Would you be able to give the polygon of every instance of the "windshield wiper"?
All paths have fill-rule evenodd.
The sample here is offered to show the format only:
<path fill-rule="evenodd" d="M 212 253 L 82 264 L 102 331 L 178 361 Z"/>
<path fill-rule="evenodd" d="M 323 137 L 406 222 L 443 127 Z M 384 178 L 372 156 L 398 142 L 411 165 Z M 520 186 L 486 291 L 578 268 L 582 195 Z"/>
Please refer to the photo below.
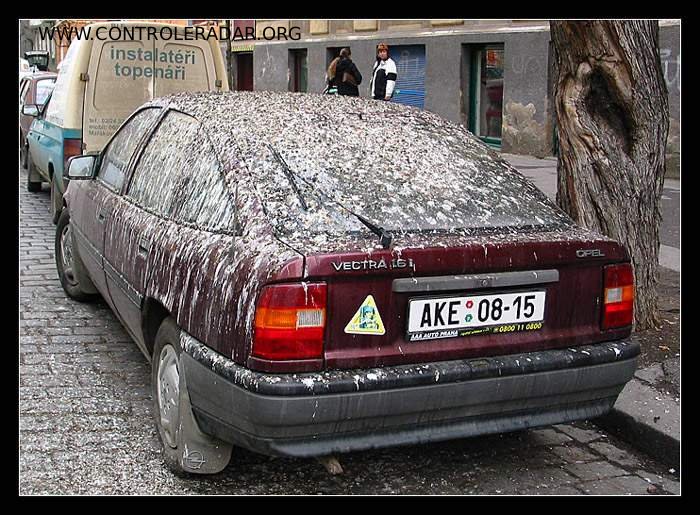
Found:
<path fill-rule="evenodd" d="M 354 216 L 372 232 L 380 238 L 380 243 L 385 250 L 390 247 L 393 237 L 390 233 L 383 228 L 373 223 L 361 215 L 349 209 L 339 202 L 320 190 L 316 190 L 332 202 L 336 204 L 346 211 Z M 314 187 L 304 177 L 300 176 L 293 172 L 286 162 L 276 150 L 270 144 L 266 144 L 275 157 L 282 166 L 289 180 L 292 187 L 299 198 L 304 210 L 308 212 L 308 207 L 295 181 L 295 176 L 310 187 Z"/>
<path fill-rule="evenodd" d="M 308 211 L 308 206 L 305 201 L 294 179 L 295 175 L 289 167 L 287 163 L 271 145 L 267 143 L 267 146 L 273 154 L 277 160 L 282 166 L 284 170 L 293 189 L 297 195 L 301 203 L 302 207 L 304 211 Z"/>
<path fill-rule="evenodd" d="M 383 227 L 379 227 L 362 216 L 346 208 L 342 204 L 338 203 L 342 208 L 346 210 L 353 215 L 362 223 L 380 238 L 380 243 L 384 249 L 388 249 L 391 244 L 393 236 L 387 231 Z"/>

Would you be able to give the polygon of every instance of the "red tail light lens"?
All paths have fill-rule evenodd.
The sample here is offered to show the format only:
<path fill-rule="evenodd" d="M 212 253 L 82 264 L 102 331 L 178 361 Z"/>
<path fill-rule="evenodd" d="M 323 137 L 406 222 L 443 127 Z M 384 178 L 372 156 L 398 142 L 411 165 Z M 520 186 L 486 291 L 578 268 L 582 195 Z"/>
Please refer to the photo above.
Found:
<path fill-rule="evenodd" d="M 631 325 L 633 320 L 634 288 L 633 270 L 630 264 L 615 265 L 606 266 L 604 270 L 604 312 L 602 326 L 603 330 L 627 326 Z"/>
<path fill-rule="evenodd" d="M 64 139 L 63 148 L 64 170 L 66 178 L 67 176 L 67 163 L 69 158 L 78 155 L 82 155 L 82 144 L 81 139 Z"/>
<path fill-rule="evenodd" d="M 271 360 L 292 360 L 321 358 L 323 351 L 326 310 L 327 288 L 325 283 L 298 283 L 266 286 L 261 293 L 256 312 L 252 354 L 256 357 Z"/>

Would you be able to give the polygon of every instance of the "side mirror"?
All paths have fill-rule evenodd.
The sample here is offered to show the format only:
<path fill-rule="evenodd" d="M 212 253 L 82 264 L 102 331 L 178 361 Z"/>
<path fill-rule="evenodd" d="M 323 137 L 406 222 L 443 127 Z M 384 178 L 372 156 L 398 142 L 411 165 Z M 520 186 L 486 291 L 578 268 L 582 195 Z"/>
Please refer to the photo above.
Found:
<path fill-rule="evenodd" d="M 33 117 L 38 117 L 40 113 L 39 108 L 37 105 L 29 104 L 27 104 L 22 106 L 22 114 L 25 115 Z"/>
<path fill-rule="evenodd" d="M 68 179 L 73 180 L 89 180 L 94 178 L 94 171 L 97 155 L 81 155 L 69 158 L 68 163 Z"/>

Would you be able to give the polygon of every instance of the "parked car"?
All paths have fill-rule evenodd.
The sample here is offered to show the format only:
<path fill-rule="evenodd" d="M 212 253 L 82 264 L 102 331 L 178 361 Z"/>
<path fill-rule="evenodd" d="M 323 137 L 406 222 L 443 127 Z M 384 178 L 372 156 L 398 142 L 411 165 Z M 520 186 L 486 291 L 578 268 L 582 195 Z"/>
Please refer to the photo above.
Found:
<path fill-rule="evenodd" d="M 38 114 L 42 112 L 53 89 L 56 78 L 56 74 L 52 72 L 36 72 L 38 73 L 28 74 L 20 80 L 20 140 L 21 162 L 23 167 L 27 168 L 27 136 L 34 117 L 23 113 L 22 110 L 25 105 L 32 106 L 36 106 Z M 36 182 L 32 187 L 36 190 Z"/>
<path fill-rule="evenodd" d="M 33 67 L 38 71 L 48 71 L 49 63 L 49 51 L 34 50 L 32 51 L 27 51 L 24 53 L 24 57 L 32 68 Z"/>
<path fill-rule="evenodd" d="M 631 262 L 626 250 L 613 240 L 578 227 L 536 187 L 464 128 L 412 107 L 357 98 L 270 92 L 173 95 L 146 103 L 125 122 L 100 154 L 73 157 L 69 164 L 70 184 L 56 234 L 56 264 L 63 288 L 70 297 L 84 302 L 101 293 L 152 365 L 154 415 L 167 463 L 178 472 L 215 473 L 227 466 L 233 444 L 271 455 L 311 456 L 393 445 L 412 444 L 521 429 L 598 416 L 609 410 L 635 369 L 639 346 L 631 340 L 633 289 Z"/>
<path fill-rule="evenodd" d="M 223 57 L 215 39 L 185 39 L 184 28 L 165 24 L 130 21 L 96 23 L 88 26 L 95 36 L 90 39 L 74 39 L 61 63 L 54 91 L 47 107 L 43 112 L 26 105 L 24 114 L 37 117 L 28 134 L 28 190 L 33 191 L 40 189 L 42 180 L 51 183 L 51 203 L 52 217 L 55 224 L 63 207 L 62 197 L 67 183 L 63 173 L 65 163 L 72 156 L 101 150 L 110 137 L 128 115 L 145 101 L 159 96 L 182 91 L 227 91 L 228 85 Z M 149 39 L 147 31 L 138 28 L 166 29 L 174 34 L 171 39 Z M 135 36 L 133 41 L 126 36 L 118 40 L 108 39 L 107 34 L 127 34 Z"/>
<path fill-rule="evenodd" d="M 24 78 L 26 76 L 32 73 L 32 70 L 27 60 L 22 58 L 19 58 L 19 76 L 20 80 Z"/>

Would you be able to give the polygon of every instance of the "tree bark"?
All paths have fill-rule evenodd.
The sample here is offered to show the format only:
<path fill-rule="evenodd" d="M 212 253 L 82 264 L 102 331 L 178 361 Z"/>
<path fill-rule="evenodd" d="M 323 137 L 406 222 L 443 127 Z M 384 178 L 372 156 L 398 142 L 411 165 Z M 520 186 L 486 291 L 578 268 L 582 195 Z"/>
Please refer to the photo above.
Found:
<path fill-rule="evenodd" d="M 555 80 L 555 103 L 559 144 L 557 202 L 579 224 L 613 238 L 625 246 L 630 254 L 635 273 L 635 322 L 638 330 L 658 326 L 657 294 L 660 212 L 660 204 L 665 168 L 665 151 L 668 129 L 668 98 L 659 55 L 658 21 L 550 21 L 551 35 L 556 50 L 558 75 Z"/>

